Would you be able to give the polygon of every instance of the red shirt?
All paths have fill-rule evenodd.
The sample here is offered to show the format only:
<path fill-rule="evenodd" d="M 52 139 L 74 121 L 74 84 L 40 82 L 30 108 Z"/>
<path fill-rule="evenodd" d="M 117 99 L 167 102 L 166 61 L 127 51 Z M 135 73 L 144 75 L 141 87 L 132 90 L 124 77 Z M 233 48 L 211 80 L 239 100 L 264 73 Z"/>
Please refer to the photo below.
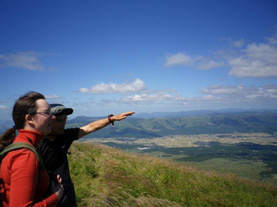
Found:
<path fill-rule="evenodd" d="M 58 205 L 58 199 L 57 194 L 53 193 L 47 197 L 44 195 L 49 186 L 49 177 L 45 169 L 41 172 L 41 176 L 38 182 L 38 178 L 39 166 L 38 161 L 34 153 L 28 149 L 23 149 L 15 150 L 10 152 L 6 155 L 2 161 L 1 168 L 1 176 L 3 179 L 5 192 L 3 197 L 4 203 L 4 207 L 23 207 L 27 206 L 42 207 L 50 207 Z M 19 135 L 15 138 L 14 143 L 19 142 L 23 142 L 34 145 L 36 148 L 44 136 L 40 133 L 35 131 L 27 130 L 19 130 Z"/>

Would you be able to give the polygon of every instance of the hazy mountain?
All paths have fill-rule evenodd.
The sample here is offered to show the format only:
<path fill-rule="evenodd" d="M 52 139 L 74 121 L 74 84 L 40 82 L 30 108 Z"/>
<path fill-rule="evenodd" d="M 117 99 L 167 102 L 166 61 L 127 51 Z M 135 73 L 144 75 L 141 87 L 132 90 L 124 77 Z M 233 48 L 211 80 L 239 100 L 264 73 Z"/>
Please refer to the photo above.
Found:
<path fill-rule="evenodd" d="M 220 110 L 198 110 L 190 111 L 170 112 L 162 112 L 142 113 L 135 114 L 136 118 L 162 118 L 179 117 L 198 116 L 221 115 L 224 114 L 228 115 L 228 114 L 247 113 L 277 113 L 277 110 L 269 109 L 251 109 L 247 110 L 243 109 L 224 109 Z"/>
<path fill-rule="evenodd" d="M 227 110 L 205 110 L 193 111 L 171 112 L 141 113 L 136 114 L 120 122 L 116 122 L 114 126 L 108 126 L 87 136 L 90 137 L 138 137 L 136 138 L 145 137 L 158 137 L 167 135 L 196 134 L 206 134 L 229 133 L 242 132 L 240 133 L 263 132 L 273 134 L 277 132 L 277 110 L 250 110 L 246 111 L 239 109 L 229 109 Z M 78 117 L 68 120 L 66 127 L 79 127 L 106 117 L 96 117 L 78 116 Z M 4 121 L 1 125 L 1 132 L 3 132 L 12 125 L 11 121 L 3 125 Z"/>
<path fill-rule="evenodd" d="M 235 133 L 256 133 L 260 132 L 273 134 L 277 133 L 277 113 L 267 112 L 245 112 L 211 113 L 208 115 L 203 115 L 207 112 L 202 111 L 197 114 L 199 115 L 189 116 L 181 116 L 182 112 L 176 116 L 172 116 L 161 118 L 139 118 L 135 115 L 120 122 L 115 122 L 114 126 L 110 125 L 87 136 L 90 137 L 134 137 L 138 138 L 143 137 L 157 137 L 169 135 L 196 134 L 212 134 Z M 90 117 L 80 116 L 68 121 L 66 128 L 67 127 L 79 127 L 105 117 Z"/>

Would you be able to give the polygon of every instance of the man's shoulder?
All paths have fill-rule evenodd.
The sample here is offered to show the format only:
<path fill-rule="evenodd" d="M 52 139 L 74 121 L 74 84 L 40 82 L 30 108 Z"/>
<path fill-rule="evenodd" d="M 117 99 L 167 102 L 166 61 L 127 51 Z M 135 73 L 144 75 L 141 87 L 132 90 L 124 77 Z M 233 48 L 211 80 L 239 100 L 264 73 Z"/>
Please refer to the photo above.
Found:
<path fill-rule="evenodd" d="M 64 130 L 64 134 L 60 136 L 66 137 L 71 136 L 75 137 L 76 135 L 78 138 L 80 128 L 68 128 Z"/>
<path fill-rule="evenodd" d="M 79 128 L 65 128 L 64 132 L 65 130 L 65 132 L 78 131 L 81 129 Z"/>
<path fill-rule="evenodd" d="M 52 146 L 64 144 L 64 142 L 71 140 L 71 139 L 74 140 L 78 139 L 79 133 L 79 129 L 81 128 L 69 128 L 64 130 L 64 134 L 58 135 L 54 137 L 50 135 L 46 136 L 42 141 L 41 140 L 40 147 L 46 146 L 44 145 Z"/>

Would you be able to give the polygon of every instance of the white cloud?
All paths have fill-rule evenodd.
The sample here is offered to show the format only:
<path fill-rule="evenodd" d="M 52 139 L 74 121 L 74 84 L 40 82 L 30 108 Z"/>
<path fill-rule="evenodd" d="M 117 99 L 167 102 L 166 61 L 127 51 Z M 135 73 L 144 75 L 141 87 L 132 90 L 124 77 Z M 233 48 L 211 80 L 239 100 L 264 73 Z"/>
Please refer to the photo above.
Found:
<path fill-rule="evenodd" d="M 276 34 L 272 37 L 268 37 L 266 38 L 269 42 L 271 44 L 277 44 L 277 33 L 274 33 Z"/>
<path fill-rule="evenodd" d="M 172 102 L 173 101 L 184 101 L 185 99 L 185 98 L 175 93 L 165 92 L 161 91 L 159 92 L 147 93 L 132 95 L 134 96 L 128 96 L 123 98 L 122 101 L 125 102 L 153 102 L 168 101 Z"/>
<path fill-rule="evenodd" d="M 225 94 L 223 95 L 237 94 L 242 92 L 243 90 L 243 86 L 220 86 L 214 85 L 207 88 L 205 88 L 201 91 L 205 94 L 221 95 Z"/>
<path fill-rule="evenodd" d="M 232 48 L 228 50 L 220 50 L 214 52 L 214 58 L 206 57 L 200 55 L 196 56 L 192 56 L 188 54 L 180 53 L 175 54 L 171 55 L 166 55 L 166 61 L 164 65 L 170 67 L 175 65 L 179 65 L 188 66 L 196 69 L 205 70 L 223 67 L 230 67 L 229 76 L 235 76 L 241 78 L 262 78 L 266 77 L 277 78 L 277 34 L 273 37 L 266 38 L 268 42 L 256 44 L 257 43 L 248 44 L 245 48 L 241 48 L 244 46 L 244 40 L 232 41 L 234 40 L 227 39 L 227 41 Z"/>
<path fill-rule="evenodd" d="M 224 42 L 228 44 L 229 47 L 230 45 L 232 49 L 234 47 L 237 48 L 241 48 L 245 43 L 244 39 L 236 40 L 234 40 L 230 38 L 220 38 L 220 41 Z"/>
<path fill-rule="evenodd" d="M 244 40 L 239 40 L 237 41 L 232 41 L 232 45 L 235 47 L 240 48 L 244 45 Z"/>
<path fill-rule="evenodd" d="M 190 67 L 202 70 L 206 70 L 223 66 L 223 64 L 214 60 L 201 56 L 197 56 L 193 57 L 186 54 L 180 53 L 176 53 L 178 54 L 168 55 L 166 57 L 166 63 L 163 65 L 170 67 L 170 66 L 179 65 L 189 66 Z"/>
<path fill-rule="evenodd" d="M 213 95 L 217 97 L 219 99 L 217 100 L 222 100 L 230 102 L 252 102 L 259 101 L 268 102 L 266 101 L 273 102 L 277 102 L 277 85 L 266 85 L 262 87 L 250 86 L 245 86 L 241 85 L 235 86 L 224 86 L 214 85 L 207 88 L 205 88 L 201 91 L 205 94 Z"/>
<path fill-rule="evenodd" d="M 141 80 L 137 78 L 134 82 L 128 83 L 118 84 L 112 83 L 108 84 L 102 83 L 99 84 L 91 87 L 90 89 L 86 88 L 80 88 L 79 91 L 83 93 L 103 94 L 112 93 L 130 93 L 135 92 L 142 91 L 146 89 L 145 83 Z"/>
<path fill-rule="evenodd" d="M 239 85 L 223 86 L 219 85 L 213 85 L 203 89 L 202 92 L 203 95 L 192 97 L 186 97 L 179 94 L 173 91 L 153 91 L 150 93 L 144 93 L 126 96 L 121 99 L 121 102 L 128 104 L 141 104 L 139 105 L 145 104 L 148 106 L 157 104 L 167 106 L 188 106 L 193 107 L 202 105 L 206 108 L 215 107 L 215 105 L 223 107 L 227 107 L 240 106 L 247 104 L 253 106 L 256 104 L 263 106 L 267 104 L 271 106 L 277 104 L 277 85 L 267 85 L 260 87 L 247 86 Z"/>
<path fill-rule="evenodd" d="M 229 73 L 229 75 L 231 75 L 239 77 L 257 77 L 255 78 L 264 77 L 277 77 L 277 49 L 274 45 L 260 44 L 259 45 L 255 44 L 249 44 L 245 50 L 244 50 L 242 55 L 236 58 L 231 58 L 230 57 L 229 62 L 231 69 Z"/>
<path fill-rule="evenodd" d="M 8 107 L 4 105 L 0 105 L 0 110 L 4 110 L 9 109 Z"/>
<path fill-rule="evenodd" d="M 166 57 L 166 61 L 165 66 L 171 66 L 180 64 L 185 65 L 192 65 L 194 62 L 193 58 L 185 54 L 181 53 L 179 53 L 169 56 L 168 54 Z"/>
<path fill-rule="evenodd" d="M 206 70 L 212 69 L 214 68 L 218 68 L 223 66 L 223 64 L 210 59 L 206 59 L 201 57 L 201 59 L 200 57 L 198 63 L 197 61 L 195 66 L 197 69 Z"/>
<path fill-rule="evenodd" d="M 127 96 L 123 98 L 122 97 L 122 102 L 131 103 L 139 103 L 154 104 L 158 104 L 163 105 L 161 104 L 170 105 L 185 105 L 199 103 L 205 103 L 217 100 L 218 99 L 216 96 L 212 95 L 207 95 L 195 97 L 186 97 L 179 94 L 175 92 L 167 91 L 158 91 L 147 94 L 149 93 L 138 94 L 131 96 Z"/>
<path fill-rule="evenodd" d="M 60 99 L 61 97 L 57 95 L 46 95 L 45 98 L 48 99 Z"/>
<path fill-rule="evenodd" d="M 34 52 L 19 52 L 15 54 L 3 55 L 0 54 L 0 68 L 22 68 L 30 70 L 44 70 L 44 68 L 38 58 L 41 54 Z"/>
<path fill-rule="evenodd" d="M 79 109 L 85 108 L 93 106 L 93 108 L 98 109 L 105 107 L 109 109 L 118 110 L 116 109 L 126 110 L 127 107 L 130 110 L 135 110 L 139 109 L 143 111 L 147 111 L 151 108 L 152 111 L 158 111 L 163 110 L 165 111 L 211 109 L 234 108 L 276 108 L 277 102 L 277 85 L 266 85 L 258 87 L 256 86 L 232 85 L 225 86 L 223 85 L 212 85 L 202 89 L 201 93 L 197 96 L 193 96 L 191 97 L 182 95 L 173 90 L 147 90 L 139 91 L 133 94 L 124 94 L 119 98 L 110 98 L 103 100 L 94 100 L 93 102 L 89 101 L 90 102 L 81 104 L 85 107 L 80 107 Z M 98 113 L 96 109 L 94 113 Z"/>

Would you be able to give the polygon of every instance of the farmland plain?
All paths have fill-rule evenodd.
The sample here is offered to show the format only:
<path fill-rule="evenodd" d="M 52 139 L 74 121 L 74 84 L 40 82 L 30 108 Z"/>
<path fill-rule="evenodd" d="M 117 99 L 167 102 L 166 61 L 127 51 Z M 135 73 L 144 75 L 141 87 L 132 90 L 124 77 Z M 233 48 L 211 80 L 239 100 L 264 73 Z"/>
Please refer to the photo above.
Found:
<path fill-rule="evenodd" d="M 269 183 L 275 185 L 277 184 L 277 136 L 265 133 L 232 133 L 228 134 L 211 134 L 189 135 L 174 135 L 161 137 L 137 139 L 138 138 L 128 138 L 124 137 L 120 138 L 101 138 L 85 139 L 93 142 L 102 143 L 117 148 L 123 149 L 129 152 L 141 154 L 145 154 L 176 162 L 180 164 L 184 163 L 205 171 L 214 171 L 222 173 L 230 173 L 242 177 Z"/>

